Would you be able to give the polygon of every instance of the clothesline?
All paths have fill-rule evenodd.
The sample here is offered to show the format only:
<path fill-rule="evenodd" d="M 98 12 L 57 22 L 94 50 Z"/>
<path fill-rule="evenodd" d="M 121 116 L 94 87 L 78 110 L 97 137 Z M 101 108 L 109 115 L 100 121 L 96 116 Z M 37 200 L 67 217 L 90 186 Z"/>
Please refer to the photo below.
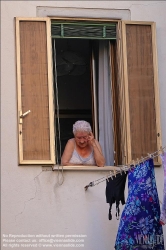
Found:
<path fill-rule="evenodd" d="M 99 184 L 100 183 L 104 181 L 109 179 L 110 178 L 112 179 L 114 175 L 115 178 L 118 173 L 122 174 L 122 172 L 126 172 L 125 173 L 130 169 L 136 166 L 150 158 L 154 158 L 153 159 L 158 156 L 159 156 L 161 151 L 164 152 L 164 150 L 166 147 L 165 145 L 164 147 L 162 147 L 157 151 L 152 153 L 148 153 L 146 157 L 141 157 L 141 158 L 136 160 L 136 161 L 133 160 L 130 164 L 122 165 L 118 165 L 116 168 L 118 169 L 111 170 L 109 175 L 102 177 L 99 179 L 95 180 L 91 182 L 87 185 L 84 187 L 85 191 L 89 188 L 87 187 L 92 187 Z"/>

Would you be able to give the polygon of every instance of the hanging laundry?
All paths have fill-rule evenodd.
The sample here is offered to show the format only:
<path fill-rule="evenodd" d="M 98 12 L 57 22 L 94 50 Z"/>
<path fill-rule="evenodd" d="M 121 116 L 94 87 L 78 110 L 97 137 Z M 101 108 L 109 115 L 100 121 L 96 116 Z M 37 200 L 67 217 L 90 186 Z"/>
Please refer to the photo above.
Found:
<path fill-rule="evenodd" d="M 164 184 L 163 197 L 163 201 L 161 211 L 160 222 L 163 226 L 164 225 L 166 224 L 166 152 L 165 152 L 161 155 L 160 155 L 162 160 L 162 164 L 164 171 Z"/>
<path fill-rule="evenodd" d="M 115 245 L 115 250 L 139 250 L 143 249 L 164 250 L 164 238 L 163 233 L 162 226 L 159 221 L 160 219 L 160 208 L 157 190 L 156 185 L 154 169 L 153 160 L 149 159 L 134 168 L 131 168 L 128 173 L 128 196 L 125 207 L 122 213 L 117 235 Z"/>
<path fill-rule="evenodd" d="M 120 211 L 119 206 L 121 200 L 121 204 L 124 205 L 125 203 L 125 197 L 124 193 L 126 180 L 127 173 L 123 172 L 120 175 L 120 173 L 115 176 L 111 177 L 113 178 L 108 178 L 106 181 L 106 202 L 110 205 L 108 217 L 110 221 L 112 218 L 111 210 L 112 208 L 112 204 L 116 202 L 116 215 L 117 219 L 119 219 L 119 215 Z"/>

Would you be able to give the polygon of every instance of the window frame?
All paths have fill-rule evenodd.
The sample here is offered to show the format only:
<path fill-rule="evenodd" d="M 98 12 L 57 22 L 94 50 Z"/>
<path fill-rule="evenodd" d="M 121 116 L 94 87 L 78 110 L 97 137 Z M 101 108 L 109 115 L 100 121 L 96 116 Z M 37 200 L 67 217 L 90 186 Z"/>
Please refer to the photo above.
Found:
<path fill-rule="evenodd" d="M 144 25 L 146 24 L 151 25 L 153 30 L 152 34 L 153 52 L 154 78 L 155 97 L 156 117 L 156 127 L 160 134 L 160 137 L 157 137 L 157 144 L 159 149 L 162 144 L 161 141 L 160 108 L 159 101 L 158 70 L 157 63 L 156 29 L 154 22 L 134 21 L 126 21 L 104 18 L 106 19 L 90 18 L 83 18 L 75 17 L 77 18 L 65 17 L 38 17 L 32 18 L 16 17 L 16 47 L 17 69 L 17 82 L 18 104 L 18 137 L 21 125 L 20 117 L 21 105 L 21 90 L 21 81 L 20 52 L 19 29 L 19 21 L 46 21 L 47 39 L 47 51 L 48 73 L 48 80 L 49 102 L 49 113 L 50 135 L 50 160 L 23 160 L 23 147 L 22 140 L 19 136 L 18 145 L 19 149 L 18 151 L 19 157 L 18 157 L 20 165 L 55 165 L 55 161 L 56 157 L 55 152 L 55 137 L 54 114 L 54 102 L 53 79 L 53 72 L 52 57 L 51 34 L 51 20 L 89 21 L 104 22 L 112 22 L 117 23 L 117 61 L 119 65 L 118 70 L 118 84 L 120 92 L 121 105 L 122 109 L 121 112 L 120 121 L 123 125 L 121 129 L 121 144 L 122 158 L 124 158 L 123 164 L 131 163 L 131 148 L 130 127 L 128 123 L 129 115 L 129 110 L 128 95 L 127 91 L 124 87 L 124 83 L 128 84 L 127 74 L 126 49 L 126 41 L 125 24 L 140 24 Z M 71 167 L 67 166 L 65 169 L 72 170 L 90 170 L 99 169 L 97 166 L 91 167 L 83 167 L 77 166 Z M 106 166 L 99 170 L 108 170 L 115 166 Z M 58 168 L 55 166 L 54 171 Z"/>

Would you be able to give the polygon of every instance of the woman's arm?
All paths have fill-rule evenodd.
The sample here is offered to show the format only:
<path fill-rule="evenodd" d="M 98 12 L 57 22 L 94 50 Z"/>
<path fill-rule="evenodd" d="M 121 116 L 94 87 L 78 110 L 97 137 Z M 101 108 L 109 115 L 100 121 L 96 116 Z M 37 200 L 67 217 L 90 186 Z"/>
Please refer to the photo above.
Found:
<path fill-rule="evenodd" d="M 105 159 L 102 153 L 102 150 L 100 145 L 98 141 L 96 140 L 94 140 L 94 143 L 92 145 L 94 152 L 94 156 L 97 166 L 102 167 L 104 167 L 105 163 Z"/>
<path fill-rule="evenodd" d="M 72 156 L 72 154 L 74 150 L 74 139 L 70 139 L 70 141 L 69 139 L 66 145 L 63 153 L 63 154 L 61 158 L 61 165 L 71 165 L 69 162 Z"/>
<path fill-rule="evenodd" d="M 102 167 L 105 165 L 105 159 L 103 155 L 101 147 L 99 143 L 95 138 L 94 140 L 94 137 L 92 133 L 90 133 L 89 140 L 90 145 L 93 147 L 95 161 L 96 161 L 97 166 Z"/>

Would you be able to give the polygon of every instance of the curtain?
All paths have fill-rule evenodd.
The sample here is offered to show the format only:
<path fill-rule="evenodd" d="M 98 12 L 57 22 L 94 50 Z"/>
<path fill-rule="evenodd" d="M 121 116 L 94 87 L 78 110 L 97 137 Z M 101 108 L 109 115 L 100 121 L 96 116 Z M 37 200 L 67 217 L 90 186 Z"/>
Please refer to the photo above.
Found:
<path fill-rule="evenodd" d="M 98 98 L 99 112 L 98 116 L 99 122 L 99 141 L 103 151 L 103 153 L 105 157 L 106 163 L 105 165 L 114 165 L 114 150 L 113 133 L 113 129 L 112 108 L 111 91 L 110 62 L 109 57 L 110 53 L 109 46 L 109 41 L 105 41 L 101 40 L 99 42 L 99 61 L 98 68 L 99 66 L 98 73 L 99 73 L 98 78 Z"/>

